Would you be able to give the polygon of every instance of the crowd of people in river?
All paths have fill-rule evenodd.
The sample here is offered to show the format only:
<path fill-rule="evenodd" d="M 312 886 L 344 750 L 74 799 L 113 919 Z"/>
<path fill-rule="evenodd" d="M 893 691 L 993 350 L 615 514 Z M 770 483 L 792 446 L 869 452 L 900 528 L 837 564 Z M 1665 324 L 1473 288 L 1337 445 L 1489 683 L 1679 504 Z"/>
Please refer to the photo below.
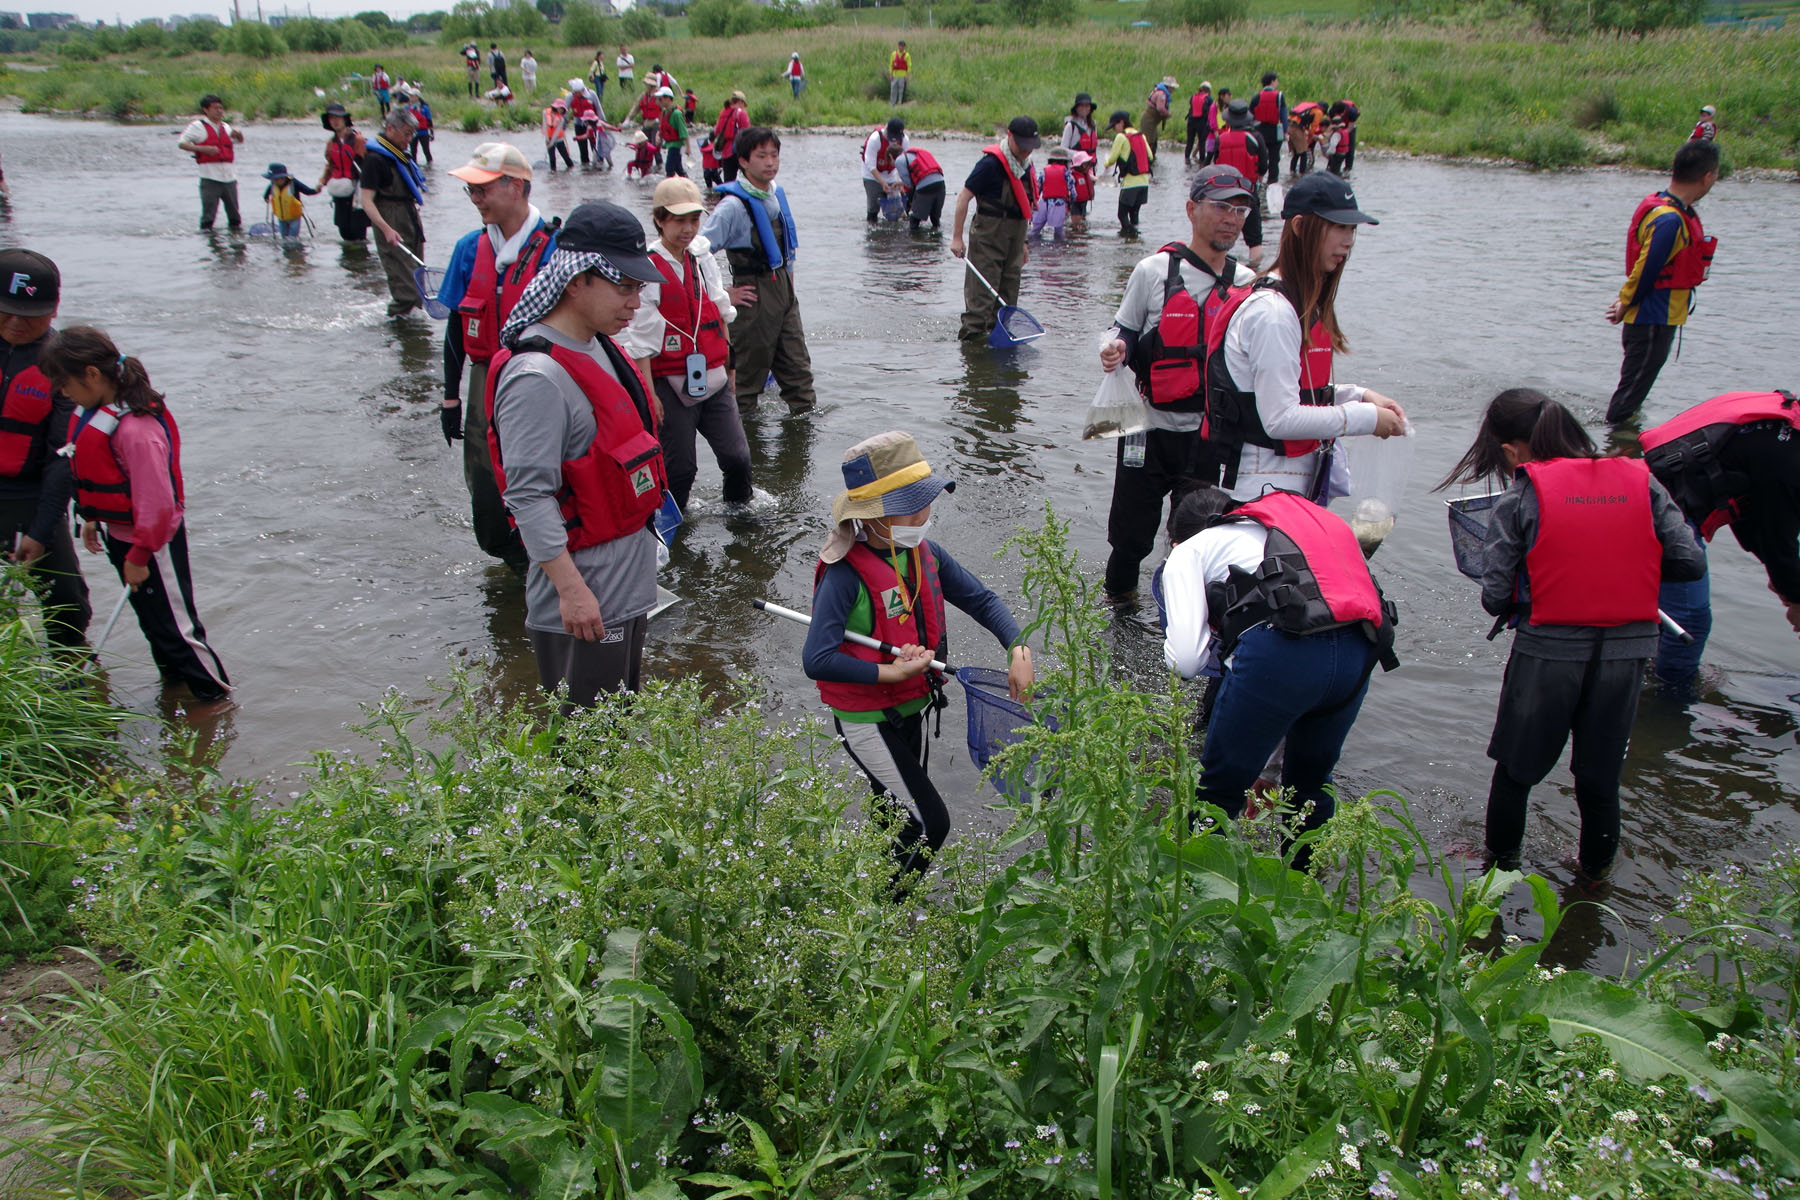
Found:
<path fill-rule="evenodd" d="M 626 206 L 593 200 L 551 219 L 531 200 L 535 166 L 518 146 L 490 141 L 452 171 L 476 213 L 429 298 L 414 281 L 425 248 L 413 98 L 402 87 L 382 98 L 381 130 L 365 138 L 341 104 L 327 106 L 324 187 L 349 241 L 375 228 L 397 318 L 429 299 L 447 309 L 440 422 L 447 446 L 460 442 L 477 544 L 524 576 L 527 629 L 542 685 L 576 707 L 639 685 L 662 538 L 691 501 L 701 438 L 719 463 L 728 505 L 751 499 L 754 465 L 743 422 L 772 382 L 795 418 L 817 403 L 795 277 L 799 232 L 780 176 L 782 136 L 750 122 L 735 92 L 714 128 L 731 152 L 707 171 L 713 207 L 672 146 L 648 207 L 655 238 Z M 1202 797 L 1235 818 L 1260 782 L 1292 790 L 1307 829 L 1332 815 L 1331 777 L 1377 665 L 1396 666 L 1395 611 L 1370 572 L 1358 533 L 1326 506 L 1350 488 L 1339 439 L 1404 434 L 1408 417 L 1398 400 L 1336 379 L 1333 360 L 1347 346 L 1337 293 L 1366 214 L 1344 176 L 1292 156 L 1273 266 L 1258 272 L 1263 186 L 1280 178 L 1276 136 L 1292 117 L 1272 71 L 1252 102 L 1202 86 L 1192 95 L 1182 187 L 1188 228 L 1135 265 L 1098 354 L 1102 372 L 1129 372 L 1141 428 L 1118 440 L 1103 587 L 1112 604 L 1131 606 L 1162 531 L 1172 546 L 1153 587 L 1171 667 L 1208 685 Z M 1720 395 L 1638 435 L 1642 457 L 1602 454 L 1569 410 L 1535 391 L 1513 387 L 1496 396 L 1444 485 L 1486 481 L 1497 487 L 1481 565 L 1483 607 L 1516 630 L 1492 738 L 1486 860 L 1519 865 L 1527 796 L 1572 742 L 1583 878 L 1604 880 L 1618 851 L 1620 773 L 1644 673 L 1691 685 L 1710 626 L 1705 542 L 1726 525 L 1760 562 L 1796 631 L 1800 613 L 1800 399 L 1780 391 Z M 116 564 L 162 675 L 203 702 L 224 700 L 230 683 L 201 626 L 188 565 L 179 430 L 142 364 L 89 326 L 54 330 L 61 275 L 41 253 L 0 251 L 0 527 L 40 595 L 51 644 L 80 648 L 91 616 L 67 515 L 72 502 L 87 546 Z M 897 874 L 913 879 L 949 835 L 949 810 L 927 774 L 926 718 L 943 703 L 945 604 L 965 609 L 1007 649 L 1013 697 L 1030 693 L 1034 662 L 1005 603 L 930 536 L 932 505 L 955 484 L 932 469 L 912 435 L 890 430 L 846 449 L 803 658 L 847 750 L 897 816 Z M 961 336 L 986 339 L 1002 306 L 1016 303 L 1031 236 L 1083 213 L 1097 169 L 1117 169 L 1122 233 L 1132 235 L 1155 170 L 1155 139 L 1174 86 L 1164 79 L 1140 122 L 1112 113 L 1113 148 L 1099 163 L 1093 97 L 1079 93 L 1044 165 L 1037 121 L 1021 114 L 980 155 L 955 198 L 949 251 L 996 285 L 966 289 Z M 1626 283 L 1605 315 L 1624 326 L 1624 367 L 1607 419 L 1624 423 L 1638 411 L 1714 257 L 1696 208 L 1720 173 L 1709 125 L 1675 153 L 1669 185 L 1640 202 L 1626 230 Z M 898 212 L 936 227 L 946 195 L 945 171 L 896 116 L 865 138 L 861 162 L 869 221 Z M 179 144 L 200 165 L 201 227 L 240 222 L 232 166 L 244 139 L 210 94 Z M 1354 162 L 1356 105 L 1294 105 L 1344 171 Z M 307 187 L 273 163 L 265 199 L 288 230 Z M 657 65 L 643 81 L 667 127 L 675 82 Z M 621 46 L 616 78 L 630 90 L 636 70 Z"/>

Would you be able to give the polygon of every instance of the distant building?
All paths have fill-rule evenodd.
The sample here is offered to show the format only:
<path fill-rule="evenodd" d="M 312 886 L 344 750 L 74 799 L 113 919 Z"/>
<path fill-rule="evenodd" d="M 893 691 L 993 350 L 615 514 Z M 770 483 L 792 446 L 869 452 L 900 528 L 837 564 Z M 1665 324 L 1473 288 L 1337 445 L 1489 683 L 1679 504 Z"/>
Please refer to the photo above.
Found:
<path fill-rule="evenodd" d="M 0 30 L 22 30 L 28 28 L 27 20 L 25 14 L 21 12 L 0 12 Z"/>
<path fill-rule="evenodd" d="M 26 13 L 26 20 L 31 30 L 62 30 L 78 24 L 78 19 L 74 14 L 60 13 Z"/>

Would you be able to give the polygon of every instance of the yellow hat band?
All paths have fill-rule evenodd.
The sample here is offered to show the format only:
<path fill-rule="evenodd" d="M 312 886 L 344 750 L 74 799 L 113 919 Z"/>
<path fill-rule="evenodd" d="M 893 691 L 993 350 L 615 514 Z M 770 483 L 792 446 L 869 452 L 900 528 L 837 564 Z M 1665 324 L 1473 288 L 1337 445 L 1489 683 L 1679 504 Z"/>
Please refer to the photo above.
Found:
<path fill-rule="evenodd" d="M 890 492 L 927 478 L 932 474 L 928 463 L 921 460 L 901 468 L 872 482 L 847 491 L 845 498 L 852 502 L 876 499 Z"/>

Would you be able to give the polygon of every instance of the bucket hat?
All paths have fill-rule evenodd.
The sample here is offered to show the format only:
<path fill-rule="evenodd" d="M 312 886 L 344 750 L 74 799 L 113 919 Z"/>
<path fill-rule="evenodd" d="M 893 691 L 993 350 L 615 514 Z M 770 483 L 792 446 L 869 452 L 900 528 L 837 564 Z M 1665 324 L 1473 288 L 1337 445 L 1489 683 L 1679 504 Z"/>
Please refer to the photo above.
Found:
<path fill-rule="evenodd" d="M 272 180 L 289 176 L 289 172 L 284 163 L 276 162 L 270 162 L 267 171 L 263 172 L 262 178 Z"/>
<path fill-rule="evenodd" d="M 929 506 L 943 491 L 954 491 L 954 482 L 934 473 L 909 433 L 890 430 L 855 444 L 846 451 L 842 465 L 845 490 L 834 499 L 832 517 L 835 527 L 819 555 L 825 563 L 840 561 L 856 542 L 853 521 L 913 514 Z"/>
<path fill-rule="evenodd" d="M 1070 109 L 1070 115 L 1078 115 L 1076 110 L 1085 104 L 1090 108 L 1090 117 L 1094 106 L 1094 102 L 1090 94 L 1085 92 L 1081 92 L 1076 94 Z"/>
<path fill-rule="evenodd" d="M 353 124 L 353 118 L 347 109 L 342 103 L 334 101 L 328 104 L 321 115 L 321 123 L 323 128 L 331 130 L 330 117 L 335 116 L 340 116 L 344 118 L 347 127 Z"/>

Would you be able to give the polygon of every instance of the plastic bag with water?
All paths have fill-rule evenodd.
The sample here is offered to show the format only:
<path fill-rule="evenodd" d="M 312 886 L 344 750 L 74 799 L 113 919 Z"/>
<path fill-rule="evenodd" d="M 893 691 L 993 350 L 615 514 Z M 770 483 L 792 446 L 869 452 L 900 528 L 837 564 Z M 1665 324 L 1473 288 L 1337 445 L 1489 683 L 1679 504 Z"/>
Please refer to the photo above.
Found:
<path fill-rule="evenodd" d="M 1330 507 L 1350 523 L 1365 557 L 1371 557 L 1392 531 L 1414 468 L 1416 439 L 1410 422 L 1401 435 L 1383 439 L 1370 436 L 1343 437 L 1335 443 L 1335 452 L 1349 470 L 1349 494 L 1334 500 Z"/>
<path fill-rule="evenodd" d="M 1083 440 L 1120 437 L 1136 434 L 1148 428 L 1148 409 L 1137 389 L 1134 377 L 1125 363 L 1121 362 L 1116 368 L 1103 374 L 1099 387 L 1087 413 L 1081 436 Z M 1102 339 L 1102 347 L 1111 341 L 1109 336 Z"/>

